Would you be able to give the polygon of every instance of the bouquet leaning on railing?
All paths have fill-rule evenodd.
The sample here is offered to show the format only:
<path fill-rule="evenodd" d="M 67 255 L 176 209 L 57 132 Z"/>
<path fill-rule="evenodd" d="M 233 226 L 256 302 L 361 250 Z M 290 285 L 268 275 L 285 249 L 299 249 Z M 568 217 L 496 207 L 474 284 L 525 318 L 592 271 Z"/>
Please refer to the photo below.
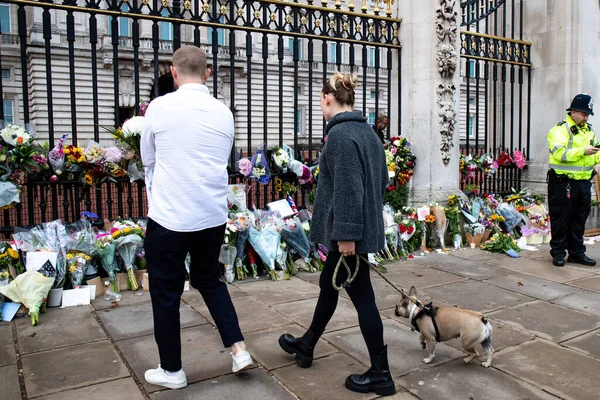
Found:
<path fill-rule="evenodd" d="M 287 244 L 291 250 L 297 252 L 299 256 L 303 258 L 310 272 L 315 271 L 313 270 L 310 258 L 310 242 L 303 227 L 298 218 L 291 219 L 288 219 L 281 229 L 280 234 L 282 238 Z M 288 257 L 287 268 L 289 273 L 294 274 L 298 271 L 293 260 L 290 253 Z"/>
<path fill-rule="evenodd" d="M 90 222 L 86 220 L 82 220 L 66 226 L 68 236 L 66 261 L 71 283 L 74 288 L 79 288 L 82 282 L 91 259 L 91 255 L 95 252 L 95 236 Z"/>
<path fill-rule="evenodd" d="M 102 266 L 108 275 L 111 287 L 114 293 L 118 293 L 119 291 L 118 285 L 116 280 L 115 261 L 115 246 L 111 233 L 101 233 L 96 236 L 96 246 L 95 253 L 100 259 Z"/>
<path fill-rule="evenodd" d="M 122 259 L 125 265 L 127 271 L 129 288 L 134 291 L 139 288 L 134 273 L 134 264 L 137 248 L 143 243 L 144 231 L 139 225 L 130 220 L 120 220 L 115 223 L 111 232 L 115 245 L 116 251 Z"/>

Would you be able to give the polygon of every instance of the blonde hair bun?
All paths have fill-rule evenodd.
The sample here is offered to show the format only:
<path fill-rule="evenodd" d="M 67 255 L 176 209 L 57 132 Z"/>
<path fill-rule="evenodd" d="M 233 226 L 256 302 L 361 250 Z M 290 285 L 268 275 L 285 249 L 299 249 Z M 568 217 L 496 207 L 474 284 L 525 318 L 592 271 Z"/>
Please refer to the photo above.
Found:
<path fill-rule="evenodd" d="M 331 78 L 329 82 L 332 88 L 338 89 L 341 87 L 349 91 L 354 91 L 358 83 L 358 79 L 356 75 L 352 73 L 350 74 L 343 74 L 338 71 L 336 71 Z"/>

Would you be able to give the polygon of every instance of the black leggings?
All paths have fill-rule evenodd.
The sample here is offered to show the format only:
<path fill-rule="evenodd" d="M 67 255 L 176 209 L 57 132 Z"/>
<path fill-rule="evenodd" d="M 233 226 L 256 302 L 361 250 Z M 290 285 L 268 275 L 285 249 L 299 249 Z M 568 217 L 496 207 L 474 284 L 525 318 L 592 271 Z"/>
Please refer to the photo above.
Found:
<path fill-rule="evenodd" d="M 376 305 L 374 292 L 370 280 L 370 265 L 361 259 L 357 277 L 346 290 L 358 313 L 359 324 L 369 352 L 371 356 L 379 354 L 384 350 L 383 329 L 382 321 Z M 332 278 L 337 263 L 341 255 L 338 251 L 330 250 L 323 270 L 320 277 L 320 294 L 311 325 L 309 329 L 318 335 L 323 332 L 334 313 L 337 306 L 339 293 L 332 285 Z M 343 265 L 339 268 L 336 282 L 338 286 L 348 278 L 346 269 Z M 356 266 L 356 256 L 345 258 L 353 273 Z"/>

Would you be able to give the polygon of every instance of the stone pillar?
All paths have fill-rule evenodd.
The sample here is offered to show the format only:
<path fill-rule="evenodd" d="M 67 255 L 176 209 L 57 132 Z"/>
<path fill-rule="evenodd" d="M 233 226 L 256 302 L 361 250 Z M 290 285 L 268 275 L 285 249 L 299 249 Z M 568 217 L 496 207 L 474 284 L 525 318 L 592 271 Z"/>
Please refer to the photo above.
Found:
<path fill-rule="evenodd" d="M 416 204 L 431 201 L 444 201 L 449 195 L 457 192 L 459 187 L 458 162 L 459 129 L 458 124 L 459 74 L 458 69 L 459 51 L 458 2 L 454 0 L 404 0 L 397 3 L 397 16 L 403 19 L 400 31 L 400 37 L 403 45 L 401 71 L 394 70 L 392 79 L 400 79 L 401 87 L 401 105 L 396 98 L 392 99 L 392 107 L 396 109 L 401 106 L 401 120 L 392 121 L 391 132 L 397 131 L 397 123 L 401 122 L 401 132 L 412 144 L 417 160 L 411 184 L 411 203 Z"/>
<path fill-rule="evenodd" d="M 596 116 L 590 117 L 590 122 L 600 131 L 600 85 L 597 78 L 600 65 L 600 8 L 598 1 L 582 0 L 560 1 L 528 0 L 524 4 L 524 40 L 532 42 L 531 57 L 532 67 L 531 131 L 530 162 L 522 184 L 542 193 L 546 193 L 545 175 L 548 168 L 547 133 L 552 126 L 563 120 L 565 112 L 576 93 L 589 93 L 595 101 Z"/>

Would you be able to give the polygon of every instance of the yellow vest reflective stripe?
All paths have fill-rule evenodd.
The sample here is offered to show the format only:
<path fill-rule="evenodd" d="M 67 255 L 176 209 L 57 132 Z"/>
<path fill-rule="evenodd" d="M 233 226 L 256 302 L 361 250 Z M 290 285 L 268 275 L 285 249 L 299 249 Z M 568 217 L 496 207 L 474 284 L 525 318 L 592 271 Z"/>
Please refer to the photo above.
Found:
<path fill-rule="evenodd" d="M 593 170 L 593 166 L 573 166 L 554 164 L 549 164 L 549 167 L 559 172 L 559 170 L 563 171 L 580 172 L 592 171 Z"/>

